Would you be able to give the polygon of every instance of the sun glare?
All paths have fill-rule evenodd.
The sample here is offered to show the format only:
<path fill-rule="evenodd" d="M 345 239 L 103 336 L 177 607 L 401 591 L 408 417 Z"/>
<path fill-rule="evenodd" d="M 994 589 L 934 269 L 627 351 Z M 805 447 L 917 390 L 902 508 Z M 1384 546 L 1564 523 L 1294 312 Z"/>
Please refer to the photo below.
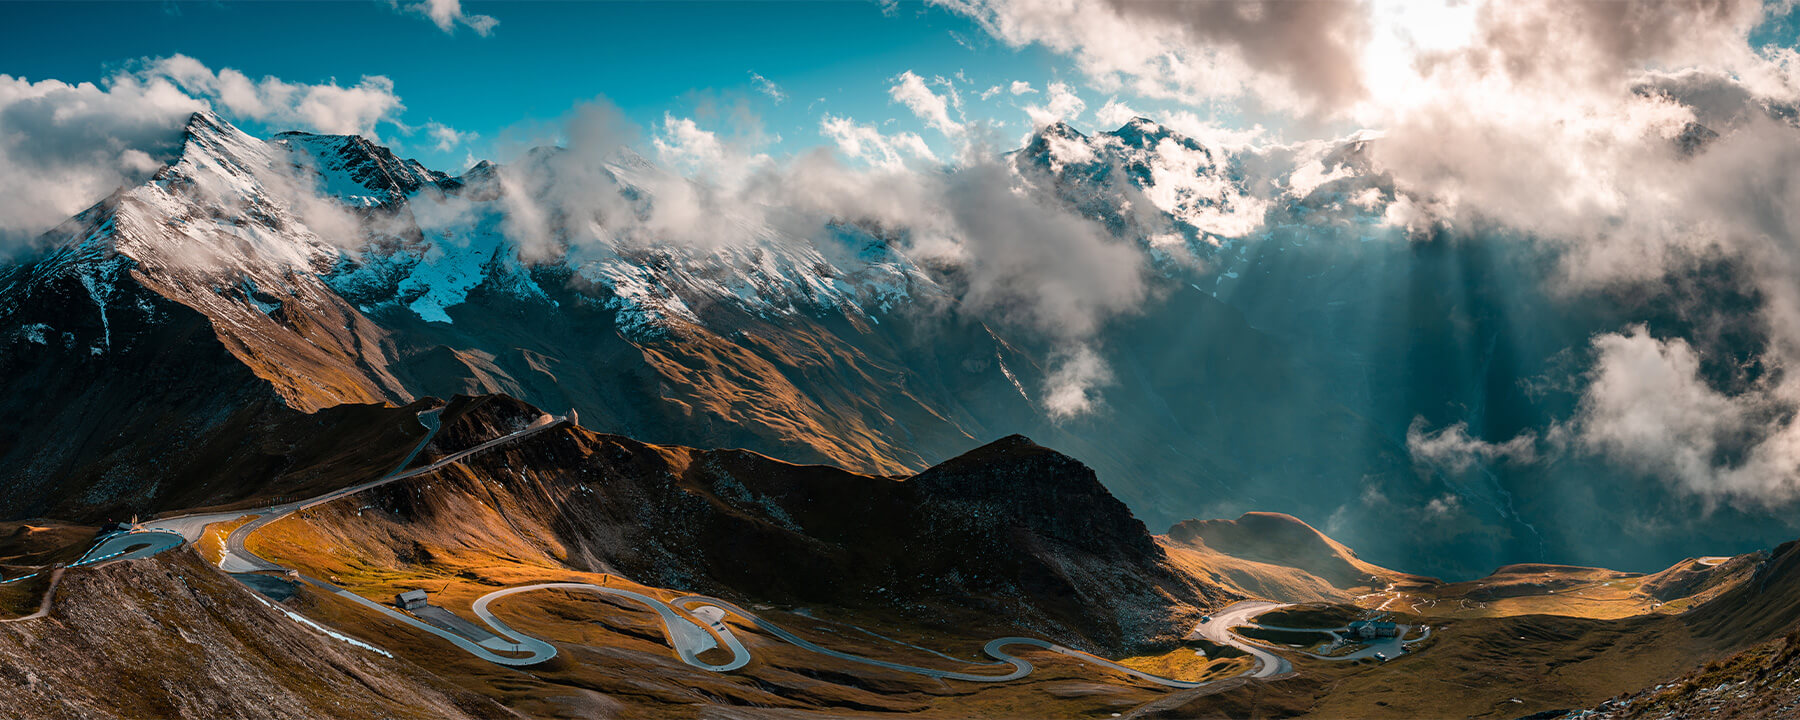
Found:
<path fill-rule="evenodd" d="M 1364 83 L 1374 101 L 1386 104 L 1406 104 L 1422 83 L 1417 62 L 1424 55 L 1451 51 L 1467 46 L 1473 39 L 1477 28 L 1476 18 L 1480 5 L 1474 0 L 1375 0 L 1370 6 L 1372 33 L 1364 53 Z"/>

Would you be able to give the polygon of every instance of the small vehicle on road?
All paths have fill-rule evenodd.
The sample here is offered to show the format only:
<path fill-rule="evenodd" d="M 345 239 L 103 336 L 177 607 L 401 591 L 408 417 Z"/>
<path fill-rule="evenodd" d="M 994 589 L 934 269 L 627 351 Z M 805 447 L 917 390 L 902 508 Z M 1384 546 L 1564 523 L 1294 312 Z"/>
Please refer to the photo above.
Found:
<path fill-rule="evenodd" d="M 1209 623 L 1212 619 L 1210 615 L 1207 615 L 1202 617 L 1200 621 L 1202 624 Z"/>

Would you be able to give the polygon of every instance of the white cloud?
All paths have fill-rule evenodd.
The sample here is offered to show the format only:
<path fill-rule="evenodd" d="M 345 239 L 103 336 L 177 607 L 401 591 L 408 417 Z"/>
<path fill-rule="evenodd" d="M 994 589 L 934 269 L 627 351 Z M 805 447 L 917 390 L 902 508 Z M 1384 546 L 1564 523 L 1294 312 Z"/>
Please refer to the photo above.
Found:
<path fill-rule="evenodd" d="M 867 162 L 873 165 L 891 169 L 903 169 L 907 157 L 936 162 L 937 158 L 922 138 L 915 133 L 903 132 L 885 136 L 874 126 L 857 124 L 851 118 L 837 117 L 827 114 L 821 118 L 821 132 L 835 143 L 839 150 L 847 157 Z"/>
<path fill-rule="evenodd" d="M 1722 260 L 1739 269 L 1766 346 L 1753 360 L 1769 372 L 1756 387 L 1724 393 L 1709 387 L 1694 367 L 1697 350 L 1680 340 L 1656 340 L 1641 330 L 1596 338 L 1599 364 L 1574 431 L 1583 447 L 1711 496 L 1767 501 L 1800 499 L 1800 431 L 1790 419 L 1800 413 L 1800 221 L 1800 132 L 1789 119 L 1800 102 L 1800 53 L 1788 48 L 1751 46 L 1750 33 L 1769 11 L 1757 0 L 1628 0 L 1587 3 L 1529 0 L 1404 3 L 1141 3 L 1101 0 L 942 0 L 1012 46 L 1037 44 L 1072 58 L 1094 89 L 1143 100 L 1173 101 L 1199 108 L 1230 99 L 1243 109 L 1331 119 L 1380 130 L 1367 155 L 1399 192 L 1385 212 L 1394 225 L 1509 231 L 1562 260 L 1556 289 L 1570 293 L 1660 282 Z M 1414 434 L 1419 448 L 1476 457 L 1503 451 L 1452 428 Z M 1209 145 L 1257 140 L 1261 130 L 1235 137 L 1197 116 L 1180 110 L 1159 119 Z M 1053 85 L 1043 105 L 1026 108 L 1036 124 L 1074 117 L 1083 107 L 1060 99 Z M 1332 179 L 1323 165 L 1288 176 L 1296 192 Z M 1680 312 L 1705 324 L 1742 311 L 1688 304 Z M 1127 119 L 1135 110 L 1115 97 L 1095 114 L 1106 125 Z"/>
<path fill-rule="evenodd" d="M 1111 98 L 1099 109 L 1095 111 L 1096 121 L 1101 125 L 1109 128 L 1121 126 L 1133 119 L 1143 115 L 1115 98 Z"/>
<path fill-rule="evenodd" d="M 696 237 L 729 235 L 723 232 L 710 232 L 704 227 L 710 215 L 714 221 L 726 215 L 753 216 L 760 212 L 739 201 L 756 176 L 774 162 L 767 154 L 752 151 L 750 147 L 721 138 L 715 131 L 702 128 L 695 120 L 666 114 L 652 141 L 659 158 L 681 174 L 667 176 L 656 174 L 644 180 L 659 199 L 654 205 L 659 220 L 679 227 L 679 232 L 692 236 L 685 241 L 692 243 Z M 689 213 L 680 218 L 676 213 Z M 706 197 L 685 197 L 700 194 Z"/>
<path fill-rule="evenodd" d="M 390 80 L 384 76 L 363 76 L 355 86 L 340 86 L 334 81 L 313 85 L 289 82 L 270 76 L 255 81 L 235 69 L 225 68 L 215 72 L 193 58 L 180 54 L 150 61 L 136 74 L 143 80 L 168 79 L 193 96 L 216 103 L 216 108 L 233 117 L 326 133 L 374 135 L 377 123 L 395 120 L 404 107 Z"/>
<path fill-rule="evenodd" d="M 1095 119 L 1103 127 L 1110 129 L 1119 127 L 1137 117 L 1154 118 L 1162 125 L 1193 139 L 1208 147 L 1237 150 L 1249 148 L 1267 139 L 1267 130 L 1259 124 L 1244 128 L 1227 127 L 1215 121 L 1204 119 L 1191 111 L 1181 110 L 1153 113 L 1142 112 L 1115 98 L 1111 98 L 1102 107 L 1094 112 Z"/>
<path fill-rule="evenodd" d="M 425 126 L 426 133 L 434 143 L 434 149 L 440 152 L 446 152 L 474 138 L 474 133 L 458 131 L 451 127 L 431 120 Z"/>
<path fill-rule="evenodd" d="M 990 87 L 979 94 L 979 98 L 984 101 L 988 100 L 1004 91 L 1002 89 L 999 85 Z"/>
<path fill-rule="evenodd" d="M 1777 386 L 1755 388 L 1737 395 L 1727 395 L 1711 387 L 1702 376 L 1700 355 L 1682 339 L 1658 340 L 1640 325 L 1619 334 L 1598 335 L 1593 343 L 1598 356 L 1576 420 L 1576 437 L 1582 446 L 1651 475 L 1668 479 L 1683 489 L 1706 497 L 1775 504 L 1800 498 L 1800 427 L 1786 409 L 1793 402 L 1792 389 Z"/>
<path fill-rule="evenodd" d="M 488 15 L 465 13 L 461 6 L 461 0 L 421 0 L 397 6 L 406 11 L 421 15 L 429 19 L 441 30 L 447 33 L 453 33 L 458 24 L 471 28 L 477 35 L 486 37 L 500 21 Z M 397 4 L 398 0 L 389 0 Z"/>
<path fill-rule="evenodd" d="M 1077 120 L 1086 107 L 1086 103 L 1077 96 L 1069 85 L 1056 81 L 1048 86 L 1048 102 L 1040 106 L 1028 106 L 1024 108 L 1035 126 L 1044 126 L 1058 121 L 1069 122 Z"/>
<path fill-rule="evenodd" d="M 1359 46 L 1368 29 L 1367 15 L 1360 3 L 1347 0 L 1259 3 L 1205 2 L 1135 2 L 1131 0 L 933 0 L 976 20 L 989 34 L 1013 47 L 1036 45 L 1070 56 L 1095 87 L 1107 93 L 1126 89 L 1147 98 L 1176 100 L 1198 105 L 1209 101 L 1248 97 L 1283 109 L 1335 108 L 1361 94 Z"/>
<path fill-rule="evenodd" d="M 956 259 L 971 269 L 964 304 L 1075 341 L 1092 336 L 1108 318 L 1136 310 L 1149 291 L 1143 277 L 1146 260 L 1134 243 L 1113 239 L 1103 226 L 1040 194 L 1023 190 L 1010 165 L 975 159 L 947 178 L 938 209 L 952 223 L 945 234 L 956 239 Z M 918 227 L 944 227 L 944 221 L 921 218 Z"/>
<path fill-rule="evenodd" d="M 1537 439 L 1535 433 L 1525 433 L 1503 443 L 1492 443 L 1470 436 L 1466 422 L 1457 422 L 1435 431 L 1426 431 L 1427 424 L 1423 417 L 1415 417 L 1407 431 L 1406 444 L 1414 461 L 1456 473 L 1462 473 L 1477 465 L 1503 461 L 1519 463 L 1528 463 L 1537 460 Z"/>
<path fill-rule="evenodd" d="M 1099 390 L 1113 381 L 1110 369 L 1100 355 L 1087 345 L 1082 345 L 1063 357 L 1054 359 L 1052 369 L 1045 381 L 1044 407 L 1052 419 L 1066 419 L 1094 412 L 1099 402 Z"/>
<path fill-rule="evenodd" d="M 1453 495 L 1444 495 L 1432 499 L 1424 507 L 1422 513 L 1427 520 L 1434 521 L 1441 521 L 1455 516 L 1461 513 L 1462 508 L 1461 499 Z"/>
<path fill-rule="evenodd" d="M 678 118 L 671 114 L 665 113 L 661 131 L 652 141 L 662 160 L 672 166 L 689 172 L 696 173 L 723 165 L 727 150 L 715 132 L 702 129 L 692 118 Z"/>
<path fill-rule="evenodd" d="M 1017 96 L 1034 93 L 1038 92 L 1029 82 L 1023 81 L 1013 81 L 1010 85 L 1009 90 L 1012 95 Z"/>
<path fill-rule="evenodd" d="M 965 131 L 963 125 L 950 117 L 950 104 L 942 97 L 932 91 L 922 77 L 909 70 L 894 78 L 895 84 L 889 88 L 889 94 L 892 99 L 903 104 L 931 127 L 948 136 L 959 136 Z"/>
<path fill-rule="evenodd" d="M 778 105 L 787 99 L 787 95 L 777 84 L 760 74 L 753 71 L 749 73 L 753 85 L 758 92 L 772 99 Z"/>
<path fill-rule="evenodd" d="M 0 257 L 96 202 L 120 186 L 145 180 L 178 150 L 184 121 L 194 112 L 205 108 L 205 103 L 190 96 L 162 77 L 142 79 L 121 74 L 100 85 L 88 83 L 70 84 L 54 80 L 33 81 L 0 74 Z"/>
<path fill-rule="evenodd" d="M 191 57 L 178 55 L 141 61 L 131 70 L 118 72 L 101 83 L 69 84 L 54 80 L 30 81 L 0 74 L 0 253 L 16 248 L 122 186 L 142 181 L 171 159 L 179 147 L 182 127 L 191 113 L 209 108 L 229 117 L 260 121 L 281 127 L 325 132 L 373 134 L 376 124 L 394 120 L 404 108 L 387 77 L 367 76 L 355 85 L 293 83 L 269 76 L 255 81 L 230 67 L 215 72 Z"/>

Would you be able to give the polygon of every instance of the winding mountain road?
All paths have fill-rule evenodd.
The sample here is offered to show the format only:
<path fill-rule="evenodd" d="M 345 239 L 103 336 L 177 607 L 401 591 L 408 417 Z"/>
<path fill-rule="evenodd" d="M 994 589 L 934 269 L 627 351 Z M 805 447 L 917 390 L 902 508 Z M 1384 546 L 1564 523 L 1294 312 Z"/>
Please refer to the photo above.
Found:
<path fill-rule="evenodd" d="M 1002 682 L 1024 678 L 1034 669 L 1030 662 L 1004 651 L 1005 647 L 1016 645 L 1033 646 L 1068 656 L 1084 662 L 1120 672 L 1153 683 L 1176 688 L 1194 688 L 1207 684 L 1172 679 L 1143 672 L 1091 654 L 1039 639 L 1023 637 L 1003 637 L 989 641 L 984 647 L 984 653 L 999 660 L 987 666 L 1009 665 L 1014 669 L 1004 674 L 974 673 L 921 667 L 878 660 L 823 647 L 759 617 L 730 602 L 705 596 L 685 596 L 672 600 L 671 604 L 684 609 L 694 606 L 719 608 L 728 611 L 764 631 L 784 641 L 815 653 L 851 662 L 943 679 L 951 679 L 975 682 Z"/>
<path fill-rule="evenodd" d="M 656 612 L 679 659 L 690 666 L 714 672 L 730 672 L 746 666 L 753 657 L 723 619 L 728 613 L 780 640 L 818 654 L 853 663 L 942 679 L 990 683 L 1023 679 L 1035 669 L 1030 662 L 1005 651 L 1012 646 L 1033 646 L 1161 686 L 1183 689 L 1201 688 L 1228 678 L 1205 682 L 1183 681 L 1143 672 L 1100 657 L 1033 637 L 1002 637 L 987 642 L 982 651 L 997 661 L 990 663 L 968 663 L 976 668 L 1009 669 L 1005 672 L 976 672 L 925 667 L 879 660 L 818 645 L 730 602 L 692 594 L 666 601 L 634 591 L 580 582 L 548 582 L 506 588 L 483 595 L 472 603 L 472 613 L 496 635 L 479 641 L 434 625 L 321 579 L 300 575 L 302 581 L 376 612 L 393 621 L 436 636 L 484 660 L 506 666 L 527 666 L 544 662 L 559 654 L 555 645 L 511 628 L 493 614 L 490 606 L 496 600 L 519 593 L 544 590 L 591 592 L 624 598 Z M 244 543 L 256 531 L 297 512 L 393 482 L 429 473 L 491 448 L 524 438 L 567 421 L 566 417 L 542 416 L 528 427 L 409 470 L 405 469 L 434 438 L 439 428 L 438 409 L 418 416 L 429 432 L 399 466 L 380 478 L 301 501 L 255 509 L 194 514 L 143 523 L 142 529 L 109 537 L 91 549 L 76 565 L 147 557 L 185 542 L 196 542 L 211 524 L 256 516 L 227 535 L 220 567 L 230 573 L 269 571 L 300 574 L 252 553 Z M 1257 661 L 1254 667 L 1239 676 L 1267 678 L 1292 672 L 1290 662 L 1232 635 L 1230 626 L 1251 624 L 1250 617 L 1285 605 L 1271 602 L 1241 602 L 1226 609 L 1190 634 L 1244 650 Z M 727 663 L 701 661 L 699 655 L 721 647 L 732 656 Z"/>
<path fill-rule="evenodd" d="M 518 593 L 553 589 L 583 591 L 622 597 L 648 607 L 658 613 L 664 625 L 666 634 L 680 659 L 688 665 L 715 672 L 727 672 L 741 668 L 749 663 L 751 655 L 726 625 L 715 620 L 702 625 L 657 598 L 632 591 L 585 583 L 553 582 L 513 587 L 489 593 L 476 600 L 473 605 L 474 614 L 497 631 L 510 634 L 515 632 L 492 614 L 487 607 L 493 600 Z M 698 655 L 722 645 L 732 654 L 732 660 L 724 664 L 714 664 L 700 660 Z"/>
<path fill-rule="evenodd" d="M 1199 636 L 1216 643 L 1240 649 L 1250 654 L 1258 663 L 1248 677 L 1267 678 L 1293 671 L 1290 662 L 1258 646 L 1244 641 L 1229 631 L 1233 626 L 1252 625 L 1251 618 L 1290 605 L 1281 603 L 1261 601 L 1243 601 L 1230 606 L 1198 625 L 1189 637 Z"/>
<path fill-rule="evenodd" d="M 258 528 L 296 511 L 419 473 L 404 470 L 434 438 L 439 428 L 440 409 L 431 409 L 420 413 L 417 418 L 427 430 L 426 434 L 407 457 L 391 472 L 373 481 L 331 492 L 311 499 L 254 509 L 223 511 L 185 515 L 148 521 L 140 524 L 140 528 L 178 533 L 189 542 L 198 542 L 208 526 L 216 523 L 227 522 L 251 515 L 263 516 L 254 523 Z M 248 525 L 239 528 L 237 532 L 247 536 L 252 531 Z M 514 438 L 511 434 L 499 440 Z M 466 457 L 466 451 L 455 457 Z M 441 460 L 434 468 L 442 466 Z M 538 427 L 535 423 L 529 430 Z"/>

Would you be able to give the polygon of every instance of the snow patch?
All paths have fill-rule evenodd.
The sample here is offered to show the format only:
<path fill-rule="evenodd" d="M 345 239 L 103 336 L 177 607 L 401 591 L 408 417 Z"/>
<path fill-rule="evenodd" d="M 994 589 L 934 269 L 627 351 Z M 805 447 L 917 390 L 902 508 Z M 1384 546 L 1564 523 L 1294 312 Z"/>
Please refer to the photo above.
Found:
<path fill-rule="evenodd" d="M 100 318 L 103 329 L 103 341 L 104 347 L 90 347 L 91 355 L 101 355 L 111 350 L 110 333 L 110 323 L 107 311 L 107 302 L 112 290 L 109 286 L 103 286 L 97 282 L 93 275 L 85 273 L 79 276 L 82 284 L 98 308 Z"/>
<path fill-rule="evenodd" d="M 377 647 L 327 628 L 305 617 L 284 608 L 274 605 L 259 595 L 252 594 L 253 597 L 263 604 L 284 614 L 294 621 L 311 628 L 319 633 L 346 643 L 381 655 L 390 658 L 394 657 L 389 652 Z"/>

